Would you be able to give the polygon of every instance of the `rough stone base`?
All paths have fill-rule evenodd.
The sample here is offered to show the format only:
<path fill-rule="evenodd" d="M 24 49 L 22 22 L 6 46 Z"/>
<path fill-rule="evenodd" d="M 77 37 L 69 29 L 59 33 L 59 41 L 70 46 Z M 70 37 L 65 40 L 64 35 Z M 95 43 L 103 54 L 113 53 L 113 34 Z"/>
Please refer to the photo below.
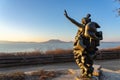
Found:
<path fill-rule="evenodd" d="M 95 76 L 91 77 L 93 78 L 85 78 L 75 77 L 75 80 L 99 80 L 99 78 Z"/>
<path fill-rule="evenodd" d="M 76 79 L 74 80 L 99 80 L 100 75 L 101 71 L 101 66 L 99 65 L 95 65 L 93 66 L 94 68 L 93 77 L 91 78 L 84 78 L 78 76 L 74 78 Z"/>

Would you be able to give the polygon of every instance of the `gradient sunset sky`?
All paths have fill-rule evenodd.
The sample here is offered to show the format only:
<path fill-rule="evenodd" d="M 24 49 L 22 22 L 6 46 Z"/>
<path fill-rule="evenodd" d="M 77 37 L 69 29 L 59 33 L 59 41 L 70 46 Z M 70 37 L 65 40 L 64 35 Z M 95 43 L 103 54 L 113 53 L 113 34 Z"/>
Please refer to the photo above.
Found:
<path fill-rule="evenodd" d="M 104 41 L 120 41 L 120 17 L 117 16 L 117 12 L 115 11 L 120 5 L 120 4 L 116 2 L 113 0 L 0 0 L 0 40 L 11 41 L 23 41 L 30 42 L 28 41 L 37 42 L 41 42 L 46 41 L 50 39 L 59 39 L 65 41 L 73 41 L 76 34 L 78 28 L 73 24 L 65 18 L 64 13 L 64 9 L 66 9 L 68 13 L 69 16 L 73 18 L 77 21 L 80 22 L 82 17 L 85 17 L 87 13 L 89 13 L 93 16 L 91 16 L 92 21 L 94 21 L 98 23 L 101 27 L 102 28 L 98 30 L 103 32 Z"/>

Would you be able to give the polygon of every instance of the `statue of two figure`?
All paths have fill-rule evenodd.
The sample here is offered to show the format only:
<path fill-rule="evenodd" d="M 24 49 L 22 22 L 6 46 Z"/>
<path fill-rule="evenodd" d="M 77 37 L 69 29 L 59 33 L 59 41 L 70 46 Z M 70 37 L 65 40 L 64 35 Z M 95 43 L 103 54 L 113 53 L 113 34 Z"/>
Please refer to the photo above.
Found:
<path fill-rule="evenodd" d="M 66 9 L 64 13 L 64 14 L 67 19 L 69 20 L 78 27 L 78 31 L 75 37 L 73 52 L 74 53 L 74 57 L 78 66 L 80 67 L 81 73 L 81 77 L 88 77 L 86 78 L 90 77 L 89 78 L 93 76 L 93 70 L 94 72 L 93 63 L 93 59 L 95 55 L 97 50 L 98 50 L 97 45 L 98 47 L 101 39 L 102 41 L 102 33 L 101 31 L 97 31 L 97 28 L 101 28 L 100 27 L 96 22 L 92 22 L 90 18 L 91 15 L 89 14 L 87 14 L 87 16 L 83 18 L 82 17 L 81 23 L 80 23 L 76 21 L 70 17 L 68 15 L 66 11 Z"/>

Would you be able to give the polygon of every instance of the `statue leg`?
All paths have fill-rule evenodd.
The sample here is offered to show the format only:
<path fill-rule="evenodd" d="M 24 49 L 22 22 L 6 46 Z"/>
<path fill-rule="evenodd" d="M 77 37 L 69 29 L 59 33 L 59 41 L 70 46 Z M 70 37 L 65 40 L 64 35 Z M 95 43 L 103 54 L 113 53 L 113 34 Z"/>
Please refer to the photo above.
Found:
<path fill-rule="evenodd" d="M 89 77 L 92 77 L 93 69 L 94 71 L 93 65 L 93 61 L 92 57 L 88 54 L 87 54 L 86 58 L 87 56 L 86 60 L 87 70 L 88 68 L 87 73 L 88 78 Z"/>
<path fill-rule="evenodd" d="M 81 51 L 76 51 L 75 49 L 74 53 L 74 57 L 76 62 L 80 69 L 81 75 L 83 77 L 87 77 L 88 67 L 86 64 L 86 56 L 81 54 L 84 54 L 83 52 L 81 53 Z"/>
<path fill-rule="evenodd" d="M 84 72 L 82 74 L 83 77 L 92 77 L 92 75 L 94 68 L 92 67 L 93 65 L 93 60 L 91 58 L 88 54 L 84 54 L 81 58 L 81 61 L 83 65 L 82 66 L 84 70 Z"/>
<path fill-rule="evenodd" d="M 81 57 L 82 57 L 81 54 L 82 54 L 81 51 L 76 51 L 75 49 L 74 54 L 74 58 L 77 64 L 80 69 L 81 74 L 82 74 L 86 71 L 85 70 L 83 66 L 83 62 L 82 64 Z"/>

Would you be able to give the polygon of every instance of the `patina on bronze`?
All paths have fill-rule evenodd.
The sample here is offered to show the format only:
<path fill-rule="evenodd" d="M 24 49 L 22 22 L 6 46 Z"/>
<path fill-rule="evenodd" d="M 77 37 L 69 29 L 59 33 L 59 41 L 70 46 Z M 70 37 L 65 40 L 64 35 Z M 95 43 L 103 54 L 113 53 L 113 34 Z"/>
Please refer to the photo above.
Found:
<path fill-rule="evenodd" d="M 94 75 L 92 74 L 94 70 L 93 65 L 93 59 L 95 55 L 97 50 L 98 50 L 97 45 L 98 47 L 101 39 L 102 41 L 102 33 L 101 31 L 97 31 L 97 28 L 101 28 L 100 27 L 96 22 L 92 22 L 90 18 L 92 16 L 89 14 L 87 14 L 86 17 L 82 18 L 81 23 L 80 23 L 76 21 L 70 17 L 68 15 L 66 9 L 64 12 L 65 17 L 78 27 L 78 31 L 75 37 L 74 45 L 73 49 L 74 57 L 78 66 L 79 66 L 81 71 L 81 75 L 79 76 L 84 77 L 90 78 Z"/>

